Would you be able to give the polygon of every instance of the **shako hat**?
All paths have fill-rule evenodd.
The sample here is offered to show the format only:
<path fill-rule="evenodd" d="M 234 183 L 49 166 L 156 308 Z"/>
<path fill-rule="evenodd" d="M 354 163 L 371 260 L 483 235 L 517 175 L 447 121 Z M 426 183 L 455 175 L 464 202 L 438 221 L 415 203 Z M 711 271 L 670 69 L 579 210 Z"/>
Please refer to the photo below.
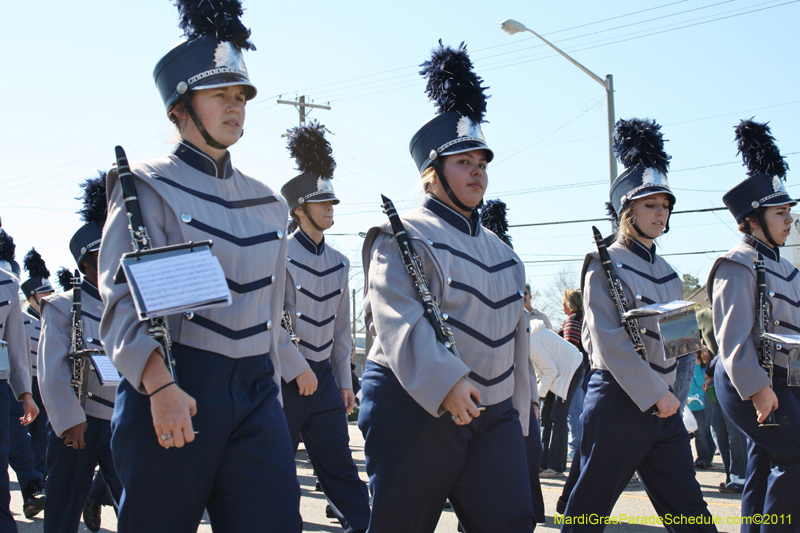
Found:
<path fill-rule="evenodd" d="M 85 180 L 81 185 L 83 189 L 83 206 L 79 212 L 81 219 L 85 223 L 73 236 L 69 244 L 70 251 L 74 257 L 80 271 L 85 273 L 81 262 L 87 253 L 99 250 L 102 237 L 102 232 L 107 214 L 106 185 L 106 173 L 98 170 L 98 177 Z"/>
<path fill-rule="evenodd" d="M 332 148 L 324 134 L 325 128 L 316 121 L 312 121 L 307 124 L 287 130 L 288 136 L 287 148 L 297 165 L 297 170 L 302 172 L 290 180 L 281 188 L 281 193 L 289 205 L 290 212 L 306 202 L 317 202 L 332 201 L 335 205 L 341 201 L 336 197 L 331 183 L 336 164 L 332 154 Z"/>
<path fill-rule="evenodd" d="M 412 138 L 410 145 L 411 155 L 421 173 L 440 157 L 478 149 L 485 150 L 487 161 L 492 161 L 494 154 L 486 143 L 480 124 L 484 122 L 487 96 L 483 93 L 486 88 L 481 86 L 482 80 L 472 70 L 473 65 L 463 42 L 457 49 L 445 47 L 439 39 L 439 46 L 433 50 L 431 59 L 422 64 L 420 74 L 427 79 L 426 92 L 429 98 L 437 107 L 437 115 L 425 123 Z"/>
<path fill-rule="evenodd" d="M 0 268 L 15 275 L 18 279 L 21 273 L 19 264 L 15 260 L 15 252 L 16 246 L 12 237 L 6 233 L 4 229 L 0 229 Z"/>
<path fill-rule="evenodd" d="M 758 123 L 751 119 L 741 121 L 735 128 L 735 139 L 737 143 L 738 153 L 742 155 L 744 165 L 747 169 L 747 178 L 725 193 L 722 200 L 738 223 L 756 212 L 757 208 L 789 204 L 793 206 L 797 204 L 789 195 L 785 188 L 786 171 L 789 167 L 780 153 L 767 123 Z"/>
<path fill-rule="evenodd" d="M 208 89 L 236 85 L 245 85 L 246 97 L 250 101 L 256 94 L 256 87 L 250 82 L 241 49 L 256 49 L 249 40 L 250 32 L 241 22 L 240 17 L 243 13 L 240 0 L 178 0 L 176 4 L 181 18 L 179 26 L 184 32 L 185 39 L 173 47 L 157 64 L 153 73 L 155 82 L 168 113 L 181 97 L 196 89 Z"/>
<path fill-rule="evenodd" d="M 29 275 L 29 279 L 22 283 L 21 288 L 26 299 L 37 293 L 51 292 L 55 291 L 49 280 L 50 273 L 44 261 L 39 253 L 33 248 L 30 249 L 24 258 L 23 264 L 25 269 Z"/>
<path fill-rule="evenodd" d="M 660 193 L 666 193 L 671 199 L 670 208 L 674 207 L 676 200 L 667 180 L 667 174 L 670 157 L 664 150 L 664 141 L 661 126 L 653 120 L 633 118 L 629 120 L 620 120 L 616 123 L 613 142 L 613 147 L 617 158 L 625 168 L 611 184 L 609 196 L 611 201 L 607 205 L 610 217 L 615 224 L 619 221 L 621 214 L 630 201 Z"/>

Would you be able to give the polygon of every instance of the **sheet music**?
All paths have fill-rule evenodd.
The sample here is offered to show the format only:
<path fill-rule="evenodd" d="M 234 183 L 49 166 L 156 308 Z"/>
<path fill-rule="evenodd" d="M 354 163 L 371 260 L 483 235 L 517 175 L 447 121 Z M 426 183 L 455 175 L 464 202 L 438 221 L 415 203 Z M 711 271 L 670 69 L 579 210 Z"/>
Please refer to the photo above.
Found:
<path fill-rule="evenodd" d="M 121 376 L 110 360 L 108 356 L 99 354 L 93 354 L 91 357 L 93 365 L 103 386 L 115 386 L 119 383 Z"/>
<path fill-rule="evenodd" d="M 800 335 L 787 335 L 771 333 L 764 333 L 763 337 L 769 340 L 780 343 L 786 345 L 800 345 Z"/>
<path fill-rule="evenodd" d="M 134 278 L 141 301 L 141 309 L 137 298 L 137 309 L 141 319 L 177 313 L 204 308 L 230 305 L 232 300 L 225 276 L 219 261 L 208 249 L 196 250 L 176 255 L 154 256 L 129 264 L 130 276 Z"/>
<path fill-rule="evenodd" d="M 624 316 L 626 318 L 637 318 L 660 315 L 666 313 L 679 310 L 687 307 L 691 307 L 697 305 L 693 302 L 677 300 L 666 303 L 657 303 L 629 310 Z"/>

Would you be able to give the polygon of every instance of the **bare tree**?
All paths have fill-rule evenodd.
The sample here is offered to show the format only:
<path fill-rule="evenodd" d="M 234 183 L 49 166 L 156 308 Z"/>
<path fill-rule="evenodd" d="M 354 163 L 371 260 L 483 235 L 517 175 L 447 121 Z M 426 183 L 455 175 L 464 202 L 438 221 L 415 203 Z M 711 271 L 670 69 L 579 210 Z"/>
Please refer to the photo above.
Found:
<path fill-rule="evenodd" d="M 548 283 L 542 291 L 532 289 L 532 306 L 539 309 L 547 314 L 555 330 L 557 330 L 566 318 L 563 312 L 562 303 L 564 290 L 579 288 L 579 271 L 574 270 L 574 267 L 564 266 Z"/>

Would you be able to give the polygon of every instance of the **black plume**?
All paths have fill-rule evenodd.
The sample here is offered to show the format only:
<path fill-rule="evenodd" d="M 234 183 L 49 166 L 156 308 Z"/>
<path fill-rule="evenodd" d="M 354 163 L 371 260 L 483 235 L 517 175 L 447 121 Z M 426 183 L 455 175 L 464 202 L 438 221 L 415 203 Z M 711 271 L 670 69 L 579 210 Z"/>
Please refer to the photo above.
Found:
<path fill-rule="evenodd" d="M 660 130 L 661 126 L 653 120 L 634 119 L 620 120 L 616 123 L 613 143 L 613 147 L 618 158 L 626 168 L 631 168 L 640 163 L 646 168 L 654 168 L 666 175 L 669 164 L 670 156 L 665 153 L 663 135 Z"/>
<path fill-rule="evenodd" d="M 0 229 L 0 261 L 5 261 L 12 263 L 15 258 L 15 252 L 16 246 L 12 237 L 6 233 L 4 229 Z"/>
<path fill-rule="evenodd" d="M 481 224 L 494 233 L 506 244 L 513 249 L 511 238 L 507 233 L 508 229 L 507 212 L 507 207 L 505 203 L 499 200 L 490 200 L 486 201 L 480 212 Z"/>
<path fill-rule="evenodd" d="M 56 273 L 57 281 L 64 291 L 70 291 L 73 287 L 73 279 L 72 272 L 64 267 L 60 267 Z"/>
<path fill-rule="evenodd" d="M 256 50 L 254 46 L 248 40 L 250 32 L 242 23 L 240 19 L 243 13 L 242 5 L 240 0 L 177 0 L 175 4 L 180 14 L 180 21 L 179 25 L 188 40 L 192 40 L 207 35 L 215 36 L 218 40 L 232 43 L 239 48 Z"/>
<path fill-rule="evenodd" d="M 46 266 L 46 265 L 41 256 L 34 248 L 31 248 L 25 256 L 23 263 L 25 270 L 27 270 L 31 278 L 36 277 L 49 278 L 50 273 Z"/>
<path fill-rule="evenodd" d="M 612 202 L 605 202 L 606 213 L 609 221 L 616 225 L 619 223 L 618 216 Z"/>
<path fill-rule="evenodd" d="M 102 226 L 104 226 L 107 215 L 106 182 L 106 172 L 98 171 L 99 176 L 96 178 L 90 178 L 86 180 L 80 185 L 84 192 L 82 196 L 75 199 L 82 199 L 84 205 L 78 213 L 81 215 L 81 220 L 88 223 L 93 221 Z"/>
<path fill-rule="evenodd" d="M 486 108 L 486 101 L 488 96 L 483 93 L 488 87 L 480 86 L 483 80 L 472 71 L 473 64 L 469 58 L 465 44 L 462 42 L 457 50 L 444 46 L 439 39 L 439 47 L 433 50 L 431 59 L 420 65 L 422 69 L 419 74 L 428 79 L 426 89 L 429 99 L 435 103 L 440 114 L 449 111 L 456 111 L 461 115 L 470 118 L 474 124 L 482 124 Z"/>
<path fill-rule="evenodd" d="M 332 156 L 332 149 L 330 143 L 325 139 L 324 128 L 316 121 L 312 121 L 305 125 L 288 129 L 289 136 L 287 148 L 296 161 L 298 170 L 302 173 L 309 172 L 316 176 L 328 179 L 332 179 L 336 164 Z"/>
<path fill-rule="evenodd" d="M 751 119 L 741 121 L 735 128 L 735 139 L 737 143 L 738 153 L 742 155 L 743 165 L 747 167 L 747 174 L 751 176 L 765 174 L 771 177 L 777 176 L 785 181 L 786 172 L 789 168 L 784 159 L 781 155 L 769 128 L 768 123 L 758 123 Z"/>

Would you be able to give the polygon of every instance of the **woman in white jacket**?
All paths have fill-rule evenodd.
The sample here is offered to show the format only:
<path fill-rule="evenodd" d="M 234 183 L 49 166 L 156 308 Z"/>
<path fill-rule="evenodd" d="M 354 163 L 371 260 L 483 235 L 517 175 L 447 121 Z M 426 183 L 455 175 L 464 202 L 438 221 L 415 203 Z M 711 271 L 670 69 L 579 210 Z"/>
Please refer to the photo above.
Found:
<path fill-rule="evenodd" d="M 582 356 L 578 349 L 555 333 L 546 328 L 541 320 L 531 320 L 530 347 L 530 355 L 537 375 L 541 409 L 542 441 L 543 448 L 540 477 L 553 477 L 562 474 L 566 468 L 567 456 L 567 416 L 572 399 L 583 378 Z"/>

